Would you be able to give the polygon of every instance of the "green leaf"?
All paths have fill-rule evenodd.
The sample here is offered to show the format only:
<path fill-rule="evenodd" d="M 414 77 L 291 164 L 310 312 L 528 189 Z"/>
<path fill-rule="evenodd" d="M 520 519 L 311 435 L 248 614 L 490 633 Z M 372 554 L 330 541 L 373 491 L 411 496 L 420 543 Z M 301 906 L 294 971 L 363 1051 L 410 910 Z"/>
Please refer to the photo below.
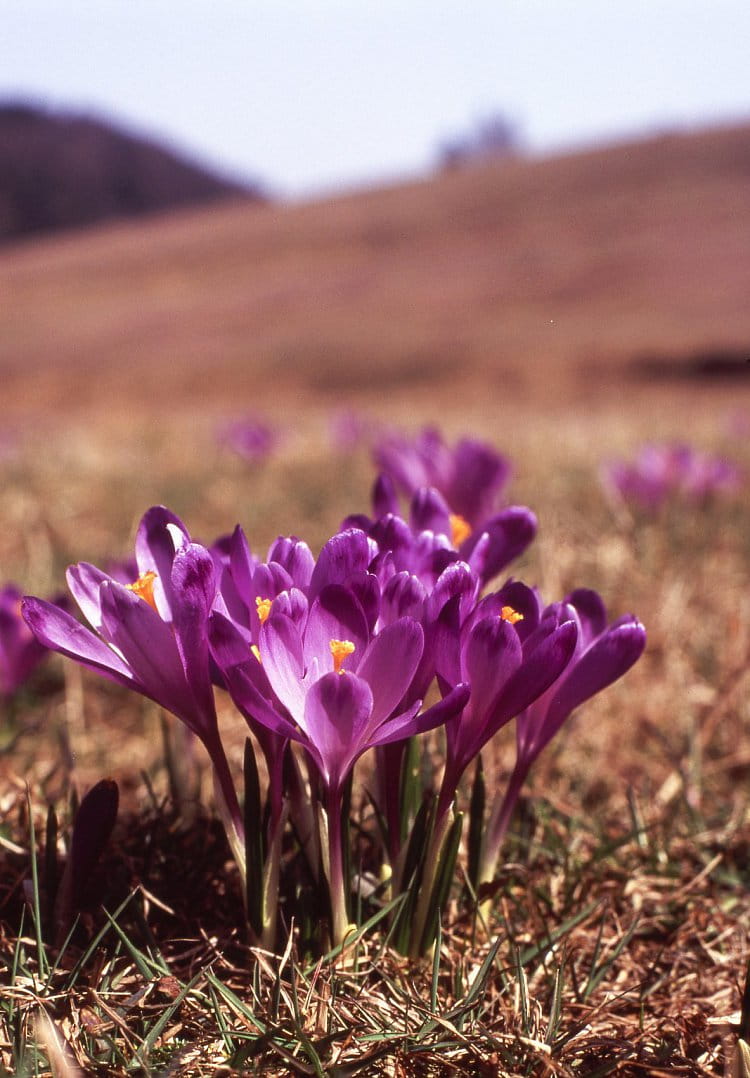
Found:
<path fill-rule="evenodd" d="M 440 917 L 448 896 L 454 875 L 456 861 L 462 833 L 463 813 L 457 813 L 447 837 L 443 843 L 430 899 L 427 917 L 419 945 L 419 953 L 424 954 L 435 940 Z"/>
<path fill-rule="evenodd" d="M 255 936 L 260 937 L 263 931 L 264 919 L 264 862 L 265 858 L 263 817 L 259 776 L 255 754 L 251 740 L 247 737 L 245 744 L 243 767 L 244 781 L 244 815 L 246 870 L 246 897 L 248 921 Z"/>
<path fill-rule="evenodd" d="M 478 891 L 484 828 L 484 818 L 486 798 L 486 788 L 481 753 L 477 758 L 469 810 L 468 843 L 468 861 L 467 870 L 468 878 L 475 893 Z"/>

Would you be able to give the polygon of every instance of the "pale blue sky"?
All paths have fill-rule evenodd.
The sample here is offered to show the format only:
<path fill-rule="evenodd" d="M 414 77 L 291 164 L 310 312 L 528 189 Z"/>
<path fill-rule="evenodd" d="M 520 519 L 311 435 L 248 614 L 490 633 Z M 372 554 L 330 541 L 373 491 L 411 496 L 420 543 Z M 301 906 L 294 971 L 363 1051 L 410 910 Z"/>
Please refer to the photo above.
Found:
<path fill-rule="evenodd" d="M 134 0 L 2 0 L 0 27 L 0 98 L 25 96 L 53 106 L 94 112 L 161 139 L 230 173 L 262 180 L 276 194 L 299 196 L 419 174 L 432 167 L 441 140 L 469 131 L 477 121 L 500 111 L 516 122 L 530 151 L 544 152 L 665 129 L 750 119 L 749 0 L 447 0 Z"/>

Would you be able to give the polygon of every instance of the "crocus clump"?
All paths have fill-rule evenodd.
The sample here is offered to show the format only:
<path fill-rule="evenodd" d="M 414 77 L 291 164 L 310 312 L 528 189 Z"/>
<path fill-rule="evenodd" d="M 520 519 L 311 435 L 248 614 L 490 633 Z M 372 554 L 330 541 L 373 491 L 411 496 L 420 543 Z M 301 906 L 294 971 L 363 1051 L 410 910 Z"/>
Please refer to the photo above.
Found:
<path fill-rule="evenodd" d="M 699 505 L 717 496 L 736 491 L 740 487 L 741 476 L 738 467 L 729 460 L 702 452 L 687 444 L 656 444 L 644 446 L 633 461 L 612 461 L 603 465 L 601 473 L 604 486 L 608 493 L 632 509 L 655 514 L 675 499 Z"/>
<path fill-rule="evenodd" d="M 253 552 L 241 527 L 207 547 L 193 541 L 182 521 L 163 506 L 148 510 L 137 531 L 134 563 L 121 565 L 115 575 L 83 562 L 67 571 L 69 587 L 90 629 L 50 603 L 28 597 L 23 615 L 41 643 L 156 701 L 183 722 L 205 746 L 214 768 L 216 798 L 245 884 L 250 931 L 264 947 L 279 944 L 281 916 L 311 919 L 301 894 L 314 892 L 331 944 L 344 945 L 356 908 L 393 899 L 393 940 L 415 957 L 432 945 L 461 840 L 461 778 L 500 729 L 515 721 L 518 755 L 508 791 L 492 810 L 485 832 L 482 878 L 492 873 L 515 800 L 534 760 L 577 706 L 624 673 L 642 652 L 646 633 L 631 614 L 608 625 L 603 603 L 595 593 L 581 590 L 546 605 L 536 590 L 513 578 L 492 590 L 489 582 L 533 539 L 537 520 L 525 506 L 492 511 L 506 468 L 469 440 L 454 455 L 464 461 L 469 487 L 461 492 L 456 461 L 421 479 L 445 481 L 446 495 L 431 481 L 412 490 L 409 520 L 400 517 L 391 480 L 382 476 L 376 485 L 373 517 L 350 517 L 315 555 L 300 537 L 278 537 L 264 556 Z M 243 797 L 237 792 L 217 721 L 214 687 L 225 689 L 247 730 Z M 415 766 L 415 746 L 432 731 L 441 731 L 445 762 L 438 782 Z M 367 864 L 354 864 L 348 826 L 353 803 L 373 807 L 359 833 L 367 835 Z M 453 508 L 464 510 L 467 535 L 451 534 Z M 365 769 L 361 762 L 368 754 L 376 766 Z M 312 917 L 322 945 L 321 923 Z"/>
<path fill-rule="evenodd" d="M 37 639 L 22 617 L 22 593 L 14 584 L 6 584 L 0 591 L 0 698 L 10 698 L 21 688 L 48 653 L 48 649 Z"/>

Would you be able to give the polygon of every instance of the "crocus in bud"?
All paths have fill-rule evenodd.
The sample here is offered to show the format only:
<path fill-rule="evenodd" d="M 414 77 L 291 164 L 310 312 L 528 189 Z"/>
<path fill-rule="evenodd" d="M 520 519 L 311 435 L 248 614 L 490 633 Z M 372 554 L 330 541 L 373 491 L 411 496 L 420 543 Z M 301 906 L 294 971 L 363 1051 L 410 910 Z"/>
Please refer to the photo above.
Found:
<path fill-rule="evenodd" d="M 482 882 L 492 878 L 512 812 L 532 764 L 576 708 L 619 678 L 638 660 L 646 645 L 646 631 L 634 615 L 624 615 L 608 626 L 606 610 L 599 595 L 592 590 L 580 589 L 570 594 L 562 604 L 554 604 L 546 610 L 565 611 L 566 618 L 572 616 L 577 627 L 576 643 L 572 656 L 553 683 L 518 715 L 516 722 L 516 762 L 505 795 L 496 799 L 487 828 L 480 875 Z"/>
<path fill-rule="evenodd" d="M 436 868 L 441 862 L 445 843 L 452 825 L 451 812 L 460 779 L 466 769 L 496 732 L 543 694 L 566 667 L 576 646 L 577 628 L 572 612 L 561 605 L 540 614 L 537 594 L 522 584 L 511 582 L 502 590 L 484 598 L 463 619 L 459 595 L 444 605 L 439 620 L 441 631 L 437 639 L 437 676 L 444 691 L 458 683 L 467 683 L 471 692 L 467 702 L 459 712 L 445 722 L 446 762 L 436 807 L 432 833 L 412 932 L 412 953 L 418 953 L 424 944 L 424 929 L 435 902 Z"/>

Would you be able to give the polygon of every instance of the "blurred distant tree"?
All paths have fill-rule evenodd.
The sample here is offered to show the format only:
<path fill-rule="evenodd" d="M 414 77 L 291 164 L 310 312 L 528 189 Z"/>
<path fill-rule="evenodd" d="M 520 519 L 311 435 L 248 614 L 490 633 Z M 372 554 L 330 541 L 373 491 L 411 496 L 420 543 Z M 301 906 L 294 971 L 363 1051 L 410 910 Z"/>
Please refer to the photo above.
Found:
<path fill-rule="evenodd" d="M 502 113 L 497 113 L 479 121 L 472 130 L 466 135 L 456 137 L 442 144 L 439 151 L 439 163 L 442 168 L 451 169 L 475 162 L 514 157 L 522 151 L 522 142 L 517 125 Z"/>
<path fill-rule="evenodd" d="M 91 224 L 107 220 L 233 197 L 262 199 L 263 195 L 257 186 L 230 182 L 151 141 L 123 132 L 91 117 L 45 110 L 24 102 L 0 103 L 0 243 L 30 234 Z"/>

